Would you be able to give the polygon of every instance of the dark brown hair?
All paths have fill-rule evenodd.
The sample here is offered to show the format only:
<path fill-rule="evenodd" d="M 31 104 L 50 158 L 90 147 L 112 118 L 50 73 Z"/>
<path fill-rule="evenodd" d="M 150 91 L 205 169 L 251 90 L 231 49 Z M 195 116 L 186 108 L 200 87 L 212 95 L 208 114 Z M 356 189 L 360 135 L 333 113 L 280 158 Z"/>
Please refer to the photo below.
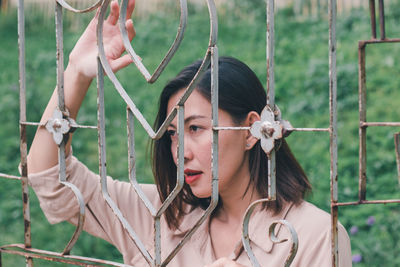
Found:
<path fill-rule="evenodd" d="M 266 93 L 261 83 L 253 71 L 244 63 L 234 58 L 228 57 L 219 57 L 219 108 L 229 113 L 237 124 L 244 120 L 249 112 L 254 111 L 260 114 L 266 104 Z M 279 150 L 276 153 L 276 183 L 277 197 L 276 201 L 268 202 L 264 207 L 276 214 L 282 211 L 285 202 L 299 204 L 307 192 L 311 191 L 311 186 L 304 172 L 287 145 L 286 141 L 282 138 Z M 176 185 L 176 177 L 177 169 L 171 153 L 171 142 L 167 133 L 162 138 L 153 142 L 152 147 L 152 165 L 156 184 L 162 201 L 166 199 Z M 160 96 L 159 109 L 155 123 L 155 128 L 158 129 L 164 121 L 167 115 L 167 108 L 170 97 L 183 88 L 187 87 L 203 62 L 199 60 L 186 67 L 173 79 L 165 86 Z M 191 205 L 192 209 L 199 207 L 204 209 L 208 207 L 210 200 L 209 198 L 202 199 L 195 196 L 186 183 L 181 192 L 167 209 L 165 214 L 168 225 L 172 230 L 178 228 L 180 220 L 185 214 L 185 204 Z M 250 150 L 249 161 L 251 182 L 262 197 L 268 197 L 268 181 L 267 177 L 268 169 L 267 156 L 262 149 L 259 142 Z M 197 85 L 196 90 L 209 100 L 211 99 L 211 73 L 210 66 Z M 222 204 L 220 200 L 216 210 L 220 208 Z"/>

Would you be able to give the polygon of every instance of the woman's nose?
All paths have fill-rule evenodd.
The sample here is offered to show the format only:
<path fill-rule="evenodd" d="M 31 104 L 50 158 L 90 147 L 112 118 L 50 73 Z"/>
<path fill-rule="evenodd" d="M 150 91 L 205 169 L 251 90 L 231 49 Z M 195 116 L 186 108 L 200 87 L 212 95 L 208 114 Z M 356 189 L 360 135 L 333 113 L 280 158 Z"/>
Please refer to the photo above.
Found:
<path fill-rule="evenodd" d="M 189 139 L 190 138 L 185 137 L 184 140 L 184 160 L 185 162 L 189 161 L 193 159 L 193 156 L 192 145 Z"/>

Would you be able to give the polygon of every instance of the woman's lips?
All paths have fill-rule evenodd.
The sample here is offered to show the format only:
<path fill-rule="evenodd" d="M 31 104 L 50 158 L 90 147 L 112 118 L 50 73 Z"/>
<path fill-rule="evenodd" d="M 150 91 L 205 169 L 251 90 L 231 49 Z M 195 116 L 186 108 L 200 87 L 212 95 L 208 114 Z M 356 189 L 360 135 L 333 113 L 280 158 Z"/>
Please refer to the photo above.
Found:
<path fill-rule="evenodd" d="M 200 171 L 193 170 L 189 169 L 185 169 L 184 174 L 185 172 L 185 179 L 186 183 L 190 185 L 192 183 L 199 179 L 201 176 L 202 172 Z"/>

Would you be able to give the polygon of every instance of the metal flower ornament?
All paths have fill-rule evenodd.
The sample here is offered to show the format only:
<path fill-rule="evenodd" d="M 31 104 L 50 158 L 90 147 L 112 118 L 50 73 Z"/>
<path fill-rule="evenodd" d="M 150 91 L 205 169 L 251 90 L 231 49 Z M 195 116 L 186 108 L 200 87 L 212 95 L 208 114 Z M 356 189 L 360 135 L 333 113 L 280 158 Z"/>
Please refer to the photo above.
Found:
<path fill-rule="evenodd" d="M 281 113 L 278 107 L 276 106 L 275 114 L 268 105 L 263 110 L 261 114 L 261 120 L 256 122 L 251 126 L 250 131 L 253 136 L 261 140 L 261 147 L 268 156 L 273 149 L 275 144 L 275 140 L 277 140 L 287 136 L 290 134 L 290 129 L 292 129 L 292 125 L 287 121 L 281 119 Z M 274 120 L 276 116 L 277 120 Z"/>
<path fill-rule="evenodd" d="M 74 122 L 76 121 L 69 117 L 69 113 L 68 111 L 64 112 L 62 112 L 57 108 L 56 108 L 53 113 L 53 114 L 52 118 L 47 121 L 45 125 L 46 129 L 53 135 L 53 138 L 56 144 L 59 145 L 61 144 L 64 135 L 75 130 L 74 126 L 78 125 Z"/>

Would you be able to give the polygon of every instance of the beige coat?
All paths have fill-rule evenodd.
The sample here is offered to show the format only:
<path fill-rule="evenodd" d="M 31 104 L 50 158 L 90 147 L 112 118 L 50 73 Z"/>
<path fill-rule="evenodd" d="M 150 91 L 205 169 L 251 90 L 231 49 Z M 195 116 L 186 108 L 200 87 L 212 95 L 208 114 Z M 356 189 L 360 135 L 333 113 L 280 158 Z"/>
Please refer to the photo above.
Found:
<path fill-rule="evenodd" d="M 297 255 L 291 266 L 314 267 L 331 266 L 331 224 L 330 215 L 304 200 L 299 206 L 287 205 L 282 213 L 277 216 L 272 216 L 269 212 L 259 210 L 254 212 L 250 222 L 249 230 L 252 248 L 258 260 L 262 266 L 283 266 L 291 245 L 290 241 L 279 244 L 273 244 L 268 237 L 268 228 L 273 221 L 286 218 L 294 227 L 299 237 L 299 246 Z M 137 266 L 149 266 L 102 196 L 99 177 L 91 171 L 74 157 L 70 156 L 67 160 L 67 173 L 68 181 L 74 184 L 80 189 L 86 204 L 86 214 L 84 230 L 95 236 L 102 238 L 115 245 L 122 254 L 126 264 Z M 50 223 L 56 223 L 67 220 L 77 224 L 78 204 L 72 191 L 58 182 L 58 165 L 47 170 L 29 176 L 30 183 L 39 198 L 41 207 Z M 149 252 L 153 255 L 154 247 L 153 219 L 133 188 L 129 183 L 108 179 L 108 190 L 111 197 L 118 206 L 124 216 L 146 246 Z M 208 227 L 210 221 L 206 220 L 182 248 L 168 266 L 203 266 L 216 260 L 214 255 Z M 178 243 L 186 231 L 191 228 L 204 211 L 199 208 L 184 217 L 179 230 L 171 231 L 165 221 L 161 219 L 162 258 L 164 259 Z M 339 223 L 339 266 L 344 267 L 351 266 L 351 252 L 349 238 L 343 226 Z M 242 246 L 239 239 L 238 243 L 230 258 L 244 265 L 252 266 Z M 155 185 L 142 185 L 143 190 L 154 206 L 159 207 L 160 202 Z M 289 237 L 285 227 L 280 227 L 278 234 L 279 238 Z"/>

